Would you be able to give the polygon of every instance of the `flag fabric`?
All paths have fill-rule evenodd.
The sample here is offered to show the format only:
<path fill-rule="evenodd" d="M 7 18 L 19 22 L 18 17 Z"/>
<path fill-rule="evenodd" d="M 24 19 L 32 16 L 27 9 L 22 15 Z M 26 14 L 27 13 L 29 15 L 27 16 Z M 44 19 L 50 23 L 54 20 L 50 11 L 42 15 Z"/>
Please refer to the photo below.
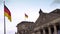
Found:
<path fill-rule="evenodd" d="M 25 18 L 28 18 L 28 16 L 25 12 Z"/>
<path fill-rule="evenodd" d="M 10 21 L 11 23 L 11 14 L 10 10 L 5 6 L 7 5 L 4 5 L 4 16 L 6 16 Z"/>

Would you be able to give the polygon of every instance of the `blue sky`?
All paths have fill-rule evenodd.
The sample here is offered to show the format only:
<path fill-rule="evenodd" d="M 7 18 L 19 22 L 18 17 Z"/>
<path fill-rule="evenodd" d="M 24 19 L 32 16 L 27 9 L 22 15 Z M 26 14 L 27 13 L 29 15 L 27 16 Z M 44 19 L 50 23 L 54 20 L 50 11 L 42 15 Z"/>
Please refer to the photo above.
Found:
<path fill-rule="evenodd" d="M 22 21 L 26 21 L 24 20 L 29 21 L 33 21 L 34 23 L 37 19 L 39 15 L 39 11 L 41 8 L 43 12 L 48 13 L 57 8 L 60 8 L 60 1 L 58 0 L 5 0 L 5 5 L 8 7 L 12 15 L 12 22 L 11 22 L 6 18 L 8 17 L 5 17 L 6 19 L 5 18 L 6 22 L 6 33 L 9 34 L 14 34 L 15 33 L 17 29 L 16 30 L 16 25 Z M 3 15 L 4 10 L 3 12 L 4 7 L 3 9 L 4 3 L 3 2 L 4 0 L 0 0 L 0 34 L 3 34 L 4 30 L 3 31 L 4 25 L 3 27 L 4 23 L 4 15 L 3 17 L 4 13 Z M 24 14 L 26 13 L 28 15 L 28 19 L 25 19 Z"/>

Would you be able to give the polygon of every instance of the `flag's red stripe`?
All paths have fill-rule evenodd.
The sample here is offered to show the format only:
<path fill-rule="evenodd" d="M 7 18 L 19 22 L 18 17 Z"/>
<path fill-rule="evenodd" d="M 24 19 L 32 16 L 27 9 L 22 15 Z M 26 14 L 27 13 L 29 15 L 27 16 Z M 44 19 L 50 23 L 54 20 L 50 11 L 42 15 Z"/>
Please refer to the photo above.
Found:
<path fill-rule="evenodd" d="M 11 16 L 11 14 L 8 8 L 4 5 L 4 11 L 7 13 L 9 13 L 7 14 Z"/>

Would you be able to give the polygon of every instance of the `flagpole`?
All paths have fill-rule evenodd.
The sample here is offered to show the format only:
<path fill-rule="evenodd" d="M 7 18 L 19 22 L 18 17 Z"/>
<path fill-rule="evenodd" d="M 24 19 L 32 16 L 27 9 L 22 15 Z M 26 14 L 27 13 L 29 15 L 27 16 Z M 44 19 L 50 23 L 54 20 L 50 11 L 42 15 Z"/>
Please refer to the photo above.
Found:
<path fill-rule="evenodd" d="M 5 18 L 5 14 L 4 16 L 4 34 L 6 34 L 6 27 Z M 4 0 L 4 4 L 5 6 L 5 2 Z"/>
<path fill-rule="evenodd" d="M 4 34 L 6 34 L 6 26 L 5 19 L 5 15 L 4 17 Z"/>

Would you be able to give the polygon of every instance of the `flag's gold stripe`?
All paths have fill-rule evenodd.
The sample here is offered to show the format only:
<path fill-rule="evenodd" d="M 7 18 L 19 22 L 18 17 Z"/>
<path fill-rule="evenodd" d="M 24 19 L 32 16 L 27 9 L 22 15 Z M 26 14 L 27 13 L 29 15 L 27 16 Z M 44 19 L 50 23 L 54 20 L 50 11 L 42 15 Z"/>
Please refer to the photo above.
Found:
<path fill-rule="evenodd" d="M 28 16 L 25 16 L 25 18 L 28 18 Z"/>
<path fill-rule="evenodd" d="M 4 12 L 4 16 L 8 17 L 8 18 L 11 22 L 11 17 L 8 13 Z"/>

